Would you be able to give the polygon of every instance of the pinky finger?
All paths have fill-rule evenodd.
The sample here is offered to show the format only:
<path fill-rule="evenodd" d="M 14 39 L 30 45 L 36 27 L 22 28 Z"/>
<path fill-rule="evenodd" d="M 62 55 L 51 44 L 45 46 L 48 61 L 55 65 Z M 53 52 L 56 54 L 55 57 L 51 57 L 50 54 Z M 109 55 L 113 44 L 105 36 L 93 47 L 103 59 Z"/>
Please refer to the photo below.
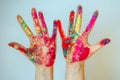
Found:
<path fill-rule="evenodd" d="M 27 52 L 27 48 L 26 48 L 20 44 L 16 42 L 12 42 L 8 44 L 10 47 L 14 48 L 19 51 L 26 57 L 28 57 Z"/>

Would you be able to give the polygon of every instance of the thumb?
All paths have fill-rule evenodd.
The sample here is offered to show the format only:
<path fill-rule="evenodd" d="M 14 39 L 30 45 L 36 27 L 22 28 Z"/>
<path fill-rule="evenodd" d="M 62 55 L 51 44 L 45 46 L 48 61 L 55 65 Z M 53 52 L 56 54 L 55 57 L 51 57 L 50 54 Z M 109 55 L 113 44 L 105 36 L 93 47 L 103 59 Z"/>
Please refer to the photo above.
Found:
<path fill-rule="evenodd" d="M 92 56 L 94 54 L 100 49 L 109 43 L 110 43 L 110 39 L 108 38 L 104 38 L 106 39 L 103 39 L 96 44 L 92 46 L 91 47 L 91 53 L 90 51 L 91 55 L 89 56 Z"/>
<path fill-rule="evenodd" d="M 63 39 L 65 36 L 64 32 L 62 28 L 61 21 L 59 20 L 57 20 L 57 26 L 59 27 L 57 27 L 60 34 L 61 39 Z"/>
<path fill-rule="evenodd" d="M 12 42 L 8 44 L 10 47 L 14 48 L 19 51 L 25 56 L 28 57 L 27 54 L 27 48 L 26 48 L 20 44 L 16 42 Z"/>

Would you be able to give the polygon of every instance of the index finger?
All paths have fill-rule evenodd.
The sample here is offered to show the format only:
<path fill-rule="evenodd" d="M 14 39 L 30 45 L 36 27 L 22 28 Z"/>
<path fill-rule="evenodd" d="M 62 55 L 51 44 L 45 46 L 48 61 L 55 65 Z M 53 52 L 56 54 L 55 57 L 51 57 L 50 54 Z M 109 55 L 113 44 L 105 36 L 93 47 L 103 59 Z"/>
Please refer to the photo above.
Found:
<path fill-rule="evenodd" d="M 82 33 L 86 33 L 88 35 L 91 31 L 93 27 L 98 15 L 98 11 L 96 10 L 93 14 L 92 18 L 91 19 L 84 32 Z"/>

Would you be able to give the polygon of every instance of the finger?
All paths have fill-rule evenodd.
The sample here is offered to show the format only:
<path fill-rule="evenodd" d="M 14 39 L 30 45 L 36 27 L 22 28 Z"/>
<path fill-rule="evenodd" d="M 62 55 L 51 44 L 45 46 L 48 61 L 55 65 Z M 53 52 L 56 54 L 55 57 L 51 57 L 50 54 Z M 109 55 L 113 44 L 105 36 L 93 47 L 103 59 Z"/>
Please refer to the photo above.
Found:
<path fill-rule="evenodd" d="M 48 36 L 47 26 L 46 25 L 43 14 L 42 12 L 38 12 L 40 23 L 42 30 L 43 35 L 47 35 Z"/>
<path fill-rule="evenodd" d="M 82 20 L 82 6 L 78 6 L 77 11 L 76 18 L 75 27 L 75 31 L 78 33 L 80 33 L 80 29 Z"/>
<path fill-rule="evenodd" d="M 93 15 L 91 19 L 84 32 L 82 32 L 88 35 L 86 36 L 88 36 L 92 29 L 96 20 L 98 15 L 98 11 L 96 10 Z"/>
<path fill-rule="evenodd" d="M 58 27 L 56 19 L 53 23 L 53 28 L 52 37 L 51 37 L 53 41 L 55 41 L 57 33 L 57 25 Z"/>
<path fill-rule="evenodd" d="M 33 21 L 34 23 L 35 30 L 38 35 L 40 35 L 41 34 L 41 30 L 40 25 L 38 19 L 37 12 L 36 14 L 36 9 L 34 7 L 31 12 Z"/>
<path fill-rule="evenodd" d="M 28 57 L 27 53 L 27 49 L 23 46 L 18 43 L 14 42 L 12 42 L 8 44 L 10 47 L 14 48 L 19 51 L 25 56 Z"/>
<path fill-rule="evenodd" d="M 34 35 L 33 34 L 29 28 L 20 15 L 18 15 L 17 18 L 18 21 L 24 31 L 29 38 L 32 36 L 30 35 Z"/>
<path fill-rule="evenodd" d="M 96 52 L 103 47 L 109 43 L 110 43 L 110 39 L 108 38 L 104 38 L 106 39 L 103 39 L 98 43 L 92 46 L 91 47 L 91 55 L 95 54 L 95 52 Z"/>
<path fill-rule="evenodd" d="M 64 32 L 62 28 L 60 20 L 57 21 L 58 29 L 58 30 L 60 34 L 61 39 L 63 39 L 65 36 Z"/>
<path fill-rule="evenodd" d="M 74 26 L 73 28 L 74 24 L 73 26 L 74 20 L 74 11 L 71 11 L 69 17 L 69 27 L 68 31 L 69 35 L 73 34 L 74 32 Z"/>

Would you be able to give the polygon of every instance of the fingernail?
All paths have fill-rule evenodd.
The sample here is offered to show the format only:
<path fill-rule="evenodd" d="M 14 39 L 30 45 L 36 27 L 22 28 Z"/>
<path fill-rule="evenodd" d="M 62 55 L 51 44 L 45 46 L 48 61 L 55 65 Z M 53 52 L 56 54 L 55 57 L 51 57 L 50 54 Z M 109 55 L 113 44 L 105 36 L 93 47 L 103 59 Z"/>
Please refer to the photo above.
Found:
<path fill-rule="evenodd" d="M 108 45 L 106 44 L 110 43 L 110 39 L 106 38 L 107 39 L 103 39 L 100 43 L 102 45 Z"/>
<path fill-rule="evenodd" d="M 82 11 L 82 6 L 78 6 L 77 11 L 78 9 L 78 13 L 79 15 Z"/>
<path fill-rule="evenodd" d="M 71 11 L 70 14 L 70 20 L 69 18 L 71 24 L 74 20 L 74 11 Z"/>
<path fill-rule="evenodd" d="M 55 21 L 57 22 L 58 27 L 61 26 L 61 21 L 59 20 Z"/>
<path fill-rule="evenodd" d="M 15 46 L 11 43 L 7 44 L 11 47 L 13 47 Z"/>
<path fill-rule="evenodd" d="M 39 18 L 42 18 L 43 17 L 43 13 L 42 12 L 38 12 Z"/>
<path fill-rule="evenodd" d="M 32 8 L 32 14 L 34 19 L 38 18 L 37 17 L 36 13 L 36 9 L 34 8 Z"/>
<path fill-rule="evenodd" d="M 58 26 L 57 25 L 57 23 L 55 19 L 53 25 L 54 23 L 54 27 Z"/>
<path fill-rule="evenodd" d="M 98 10 L 95 11 L 93 16 L 96 17 L 98 16 Z"/>

